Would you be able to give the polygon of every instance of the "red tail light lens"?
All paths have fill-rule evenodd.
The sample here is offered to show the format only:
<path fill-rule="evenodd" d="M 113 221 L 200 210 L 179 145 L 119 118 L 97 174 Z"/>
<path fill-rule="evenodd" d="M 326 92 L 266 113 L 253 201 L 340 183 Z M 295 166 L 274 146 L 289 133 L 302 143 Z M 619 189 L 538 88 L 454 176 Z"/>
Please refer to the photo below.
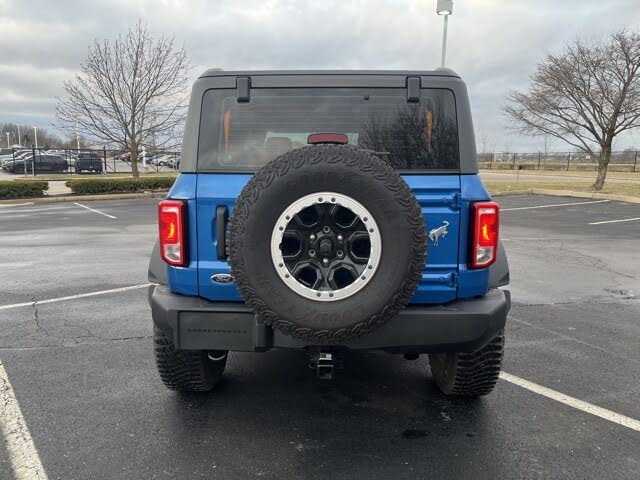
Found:
<path fill-rule="evenodd" d="M 168 264 L 174 266 L 184 266 L 187 264 L 186 251 L 186 202 L 177 200 L 165 200 L 160 202 L 158 208 L 160 257 Z"/>
<path fill-rule="evenodd" d="M 347 135 L 339 133 L 316 133 L 308 136 L 307 144 L 348 144 L 348 139 Z"/>
<path fill-rule="evenodd" d="M 498 249 L 499 231 L 499 205 L 494 202 L 479 202 L 473 204 L 473 234 L 471 250 L 471 268 L 484 268 L 490 266 L 496 259 Z"/>

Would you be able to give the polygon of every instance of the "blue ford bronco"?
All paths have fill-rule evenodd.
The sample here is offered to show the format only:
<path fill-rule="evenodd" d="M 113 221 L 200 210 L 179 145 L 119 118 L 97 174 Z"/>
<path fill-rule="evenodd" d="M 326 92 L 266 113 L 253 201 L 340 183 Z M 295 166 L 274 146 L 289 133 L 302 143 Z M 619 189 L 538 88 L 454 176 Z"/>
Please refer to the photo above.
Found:
<path fill-rule="evenodd" d="M 229 351 L 263 352 L 273 348 L 304 349 L 313 357 L 321 376 L 331 376 L 333 356 L 345 349 L 383 351 L 413 359 L 428 353 L 433 380 L 444 394 L 459 396 L 482 396 L 492 391 L 499 375 L 503 353 L 505 321 L 510 308 L 509 273 L 506 255 L 498 237 L 499 207 L 491 199 L 479 178 L 471 113 L 465 84 L 453 70 L 440 69 L 433 71 L 206 71 L 194 84 L 185 128 L 180 173 L 166 200 L 159 203 L 159 239 L 152 254 L 149 270 L 155 353 L 160 377 L 167 387 L 180 391 L 210 391 L 222 376 Z"/>

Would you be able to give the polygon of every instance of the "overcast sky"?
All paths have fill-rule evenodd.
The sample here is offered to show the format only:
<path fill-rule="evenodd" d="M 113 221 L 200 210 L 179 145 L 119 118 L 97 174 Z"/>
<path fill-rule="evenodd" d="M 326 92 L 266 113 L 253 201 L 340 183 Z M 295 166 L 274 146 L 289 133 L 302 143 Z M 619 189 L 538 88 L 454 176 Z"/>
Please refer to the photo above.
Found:
<path fill-rule="evenodd" d="M 430 69 L 439 66 L 443 19 L 435 14 L 435 0 L 297 0 L 0 0 L 0 122 L 15 122 L 49 128 L 54 121 L 55 97 L 62 94 L 62 83 L 73 76 L 94 38 L 112 38 L 142 18 L 154 32 L 174 33 L 179 43 L 183 43 L 198 73 L 209 67 L 229 69 L 329 68 L 346 69 Z M 484 132 L 488 148 L 516 151 L 538 150 L 543 140 L 519 137 L 505 131 L 500 109 L 507 88 L 524 88 L 536 62 L 545 50 L 555 50 L 577 36 L 604 35 L 624 25 L 640 29 L 640 0 L 454 0 L 454 15 L 450 17 L 447 65 L 457 71 L 466 81 L 470 91 L 479 147 Z M 640 130 L 619 142 L 618 148 L 640 144 Z"/>

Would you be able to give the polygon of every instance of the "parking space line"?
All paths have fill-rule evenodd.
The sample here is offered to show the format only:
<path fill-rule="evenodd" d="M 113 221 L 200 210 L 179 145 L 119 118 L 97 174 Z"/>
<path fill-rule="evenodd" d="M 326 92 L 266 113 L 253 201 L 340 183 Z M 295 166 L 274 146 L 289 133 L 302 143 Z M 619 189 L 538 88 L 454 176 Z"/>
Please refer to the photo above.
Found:
<path fill-rule="evenodd" d="M 0 208 L 4 208 L 15 207 L 23 206 L 34 205 L 34 202 L 24 202 L 26 203 L 8 204 L 0 204 Z"/>
<path fill-rule="evenodd" d="M 597 225 L 613 223 L 617 223 L 635 221 L 639 221 L 640 217 L 636 217 L 636 218 L 613 220 L 604 221 L 594 222 L 589 223 L 588 225 Z"/>
<path fill-rule="evenodd" d="M 556 401 L 581 411 L 598 417 L 620 425 L 633 430 L 640 432 L 640 421 L 578 399 L 535 383 L 502 371 L 499 375 L 501 379 L 542 396 Z"/>
<path fill-rule="evenodd" d="M 91 292 L 56 298 L 26 302 L 15 304 L 4 305 L 0 306 L 0 310 L 3 310 L 22 307 L 46 304 L 72 300 L 82 298 L 122 292 L 149 287 L 152 283 L 141 284 L 100 291 Z"/>
<path fill-rule="evenodd" d="M 0 210 L 0 214 L 14 215 L 17 216 L 29 213 L 39 213 L 55 211 L 68 211 L 68 209 L 73 208 L 72 205 L 62 204 L 61 205 L 45 206 L 46 205 L 38 206 L 34 205 L 28 206 L 33 208 L 24 208 L 13 210 Z"/>
<path fill-rule="evenodd" d="M 501 212 L 510 211 L 536 209 L 546 208 L 568 206 L 579 205 L 583 205 L 609 202 L 611 200 L 595 200 L 597 201 L 579 202 L 575 202 L 559 204 L 542 205 L 521 207 L 509 208 L 500 209 Z"/>
<path fill-rule="evenodd" d="M 93 212 L 107 217 L 112 219 L 116 219 L 117 217 L 107 214 L 98 210 L 93 209 L 85 205 L 75 202 L 74 203 L 74 204 L 81 207 Z"/>
<path fill-rule="evenodd" d="M 17 401 L 6 371 L 0 360 L 0 406 L 0 429 L 7 449 L 15 480 L 31 480 L 35 479 L 46 480 L 47 476 Z"/>

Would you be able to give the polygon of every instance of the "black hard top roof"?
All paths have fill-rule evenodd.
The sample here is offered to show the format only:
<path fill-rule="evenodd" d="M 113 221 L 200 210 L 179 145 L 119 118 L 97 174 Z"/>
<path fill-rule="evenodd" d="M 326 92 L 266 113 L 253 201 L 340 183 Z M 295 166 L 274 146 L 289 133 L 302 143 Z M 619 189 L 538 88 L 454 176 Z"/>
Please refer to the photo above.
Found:
<path fill-rule="evenodd" d="M 450 77 L 460 78 L 458 74 L 452 70 L 447 68 L 439 68 L 435 70 L 335 70 L 256 70 L 226 71 L 219 68 L 212 68 L 201 74 L 199 78 L 208 77 L 231 76 L 270 76 L 301 75 L 367 75 L 371 76 L 378 75 L 419 76 Z"/>

